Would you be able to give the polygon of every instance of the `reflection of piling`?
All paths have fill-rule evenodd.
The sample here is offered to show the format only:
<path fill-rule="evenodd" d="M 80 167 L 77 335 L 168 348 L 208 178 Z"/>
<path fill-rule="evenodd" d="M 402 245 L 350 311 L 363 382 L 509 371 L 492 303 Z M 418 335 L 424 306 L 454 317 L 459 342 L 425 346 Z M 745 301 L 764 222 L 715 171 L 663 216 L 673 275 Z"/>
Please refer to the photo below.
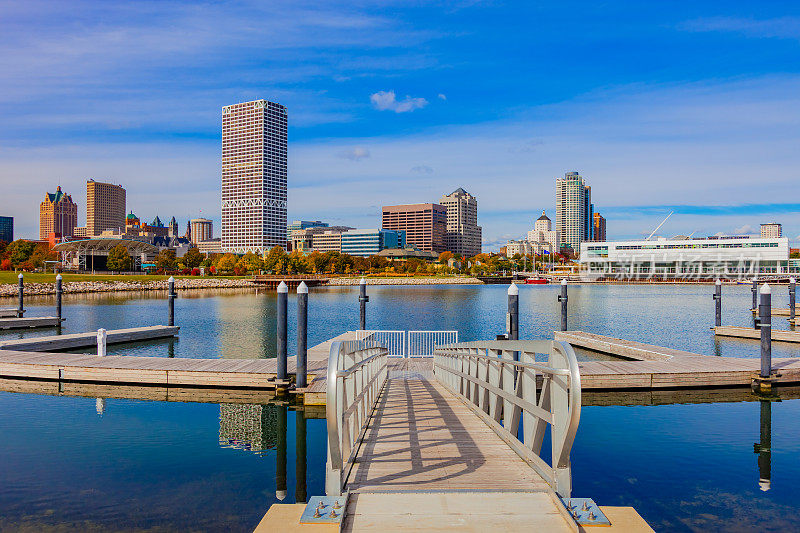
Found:
<path fill-rule="evenodd" d="M 287 379 L 287 313 L 288 291 L 288 287 L 282 280 L 277 289 L 277 380 L 284 381 Z"/>
<path fill-rule="evenodd" d="M 303 388 L 307 386 L 307 328 L 308 306 L 308 288 L 303 281 L 297 287 L 298 306 L 297 311 L 297 345 L 296 368 L 296 388 Z"/>
<path fill-rule="evenodd" d="M 21 272 L 18 276 L 18 307 L 17 316 L 22 317 L 24 313 L 24 282 L 23 275 Z"/>
<path fill-rule="evenodd" d="M 509 287 L 507 293 L 507 338 L 510 340 L 518 340 L 519 336 L 519 289 L 516 284 L 512 283 Z"/>
<path fill-rule="evenodd" d="M 300 503 L 305 502 L 307 498 L 306 487 L 307 454 L 306 447 L 306 419 L 303 410 L 295 410 L 296 430 L 296 483 L 295 502 Z"/>
<path fill-rule="evenodd" d="M 751 309 L 756 310 L 758 307 L 758 284 L 757 279 L 755 276 L 752 280 L 751 294 L 752 296 L 752 305 Z"/>
<path fill-rule="evenodd" d="M 366 303 L 370 300 L 366 293 L 366 280 L 362 277 L 360 281 L 359 288 L 359 297 L 358 299 L 360 307 L 360 313 L 359 330 L 366 330 Z"/>
<path fill-rule="evenodd" d="M 794 320 L 796 316 L 796 280 L 793 276 L 791 279 L 790 277 L 789 292 L 789 306 L 790 320 Z"/>
<path fill-rule="evenodd" d="M 561 331 L 567 331 L 568 324 L 567 323 L 567 309 L 568 302 L 567 283 L 567 279 L 562 279 L 561 284 L 561 292 L 559 296 L 558 295 L 558 300 L 561 304 L 561 323 L 560 325 Z"/>
<path fill-rule="evenodd" d="M 771 487 L 771 401 L 767 400 L 760 400 L 760 442 L 754 445 L 754 452 L 759 454 L 758 460 L 759 474 L 759 486 L 760 490 L 767 492 Z"/>
<path fill-rule="evenodd" d="M 277 430 L 276 477 L 276 498 L 280 501 L 284 500 L 287 494 L 287 405 L 278 405 Z"/>
<path fill-rule="evenodd" d="M 106 406 L 106 402 L 105 398 L 96 398 L 96 413 L 101 416 L 104 414 Z"/>
<path fill-rule="evenodd" d="M 168 303 L 169 309 L 168 326 L 174 326 L 174 301 L 176 296 L 175 291 L 175 282 L 174 277 L 170 276 L 168 280 Z"/>
<path fill-rule="evenodd" d="M 175 343 L 175 339 L 174 337 L 170 337 L 168 341 L 168 357 L 170 358 L 174 358 L 175 356 L 175 349 L 174 351 Z"/>
<path fill-rule="evenodd" d="M 62 318 L 62 277 L 60 273 L 56 277 L 55 289 L 56 295 L 56 315 L 59 320 L 59 325 Z"/>
<path fill-rule="evenodd" d="M 715 285 L 715 293 L 713 297 L 715 301 L 715 326 L 721 326 L 722 314 L 722 287 L 721 280 L 717 278 Z"/>

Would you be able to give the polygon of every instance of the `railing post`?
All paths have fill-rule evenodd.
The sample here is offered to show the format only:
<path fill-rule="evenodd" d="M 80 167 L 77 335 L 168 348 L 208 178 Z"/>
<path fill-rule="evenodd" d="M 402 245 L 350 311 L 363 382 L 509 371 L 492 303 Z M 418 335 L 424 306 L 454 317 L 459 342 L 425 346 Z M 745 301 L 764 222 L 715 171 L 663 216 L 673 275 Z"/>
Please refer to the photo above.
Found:
<path fill-rule="evenodd" d="M 507 326 L 506 330 L 509 340 L 518 340 L 519 314 L 519 289 L 516 284 L 512 283 L 507 290 Z"/>
<path fill-rule="evenodd" d="M 760 296 L 761 300 L 759 308 L 761 340 L 761 363 L 760 378 L 768 378 L 771 374 L 771 290 L 768 284 L 765 283 L 760 290 Z"/>
<path fill-rule="evenodd" d="M 56 290 L 56 315 L 59 320 L 59 325 L 62 318 L 62 277 L 60 273 L 56 277 L 55 292 Z"/>
<path fill-rule="evenodd" d="M 722 314 L 722 289 L 721 280 L 717 279 L 715 283 L 715 293 L 713 297 L 715 301 L 715 326 L 721 326 Z"/>
<path fill-rule="evenodd" d="M 297 313 L 297 346 L 296 369 L 296 388 L 303 388 L 307 386 L 307 329 L 308 307 L 308 288 L 304 282 L 301 282 L 297 289 L 298 304 Z"/>
<path fill-rule="evenodd" d="M 276 377 L 278 381 L 285 381 L 287 378 L 287 316 L 288 286 L 282 280 L 277 289 L 277 375 Z"/>
<path fill-rule="evenodd" d="M 794 320 L 796 316 L 796 278 L 792 277 L 789 284 L 789 306 L 790 320 Z"/>
<path fill-rule="evenodd" d="M 169 309 L 168 326 L 174 326 L 174 301 L 176 296 L 175 291 L 175 280 L 172 275 L 168 280 L 168 303 Z"/>
<path fill-rule="evenodd" d="M 24 287 L 23 274 L 19 272 L 18 279 L 18 307 L 17 316 L 21 318 L 24 314 Z"/>
<path fill-rule="evenodd" d="M 366 330 L 366 303 L 370 300 L 366 293 L 366 283 L 365 278 L 362 277 L 360 281 L 359 288 L 359 297 L 358 299 L 360 307 L 360 315 L 359 330 Z"/>
<path fill-rule="evenodd" d="M 107 333 L 106 329 L 100 328 L 97 332 L 97 356 L 106 356 L 107 352 Z"/>
<path fill-rule="evenodd" d="M 568 300 L 567 285 L 567 281 L 565 277 L 561 282 L 561 292 L 559 296 L 558 295 L 558 300 L 561 304 L 561 323 L 560 325 L 561 331 L 567 331 L 567 304 Z"/>

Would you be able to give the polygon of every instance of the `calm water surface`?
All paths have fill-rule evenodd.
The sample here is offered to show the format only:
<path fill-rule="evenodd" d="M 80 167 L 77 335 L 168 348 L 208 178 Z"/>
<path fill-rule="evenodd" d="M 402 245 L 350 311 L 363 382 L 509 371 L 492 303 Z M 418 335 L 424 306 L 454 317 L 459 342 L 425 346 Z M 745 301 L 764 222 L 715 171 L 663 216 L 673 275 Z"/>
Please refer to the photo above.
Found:
<path fill-rule="evenodd" d="M 0 529 L 111 530 L 204 530 L 251 531 L 271 503 L 299 501 L 324 492 L 325 422 L 290 406 L 175 403 L 67 397 L 0 392 Z M 633 505 L 656 530 L 674 531 L 798 529 L 792 483 L 800 477 L 800 399 L 786 391 L 783 401 L 764 404 L 742 393 L 717 395 L 711 403 L 678 403 L 663 394 L 654 401 L 665 405 L 585 406 L 573 455 L 574 496 L 591 496 L 602 505 Z M 570 288 L 570 328 L 713 355 L 758 357 L 756 341 L 716 340 L 708 328 L 713 324 L 712 286 L 575 286 Z M 109 353 L 168 357 L 225 358 L 275 357 L 275 294 L 242 290 L 180 294 L 175 306 L 181 339 L 109 347 Z M 505 329 L 505 286 L 369 287 L 368 327 L 379 329 L 458 329 L 462 340 L 490 339 Z M 63 333 L 166 323 L 165 293 L 65 295 Z M 308 339 L 312 345 L 358 325 L 357 288 L 311 289 Z M 557 286 L 520 287 L 521 338 L 547 338 L 558 325 Z M 724 287 L 723 323 L 751 327 L 749 286 Z M 28 298 L 31 317 L 52 314 L 53 297 Z M 774 356 L 798 356 L 796 345 L 775 343 Z M 53 329 L 0 334 L 0 339 L 53 334 Z M 777 287 L 773 306 L 788 306 L 786 287 Z M 771 438 L 769 455 L 753 453 L 762 436 Z M 653 397 L 639 394 L 618 403 L 650 404 Z M 294 345 L 294 302 L 290 300 L 290 342 Z M 759 476 L 771 478 L 768 492 L 759 489 Z M 775 317 L 775 329 L 789 329 L 784 318 Z"/>

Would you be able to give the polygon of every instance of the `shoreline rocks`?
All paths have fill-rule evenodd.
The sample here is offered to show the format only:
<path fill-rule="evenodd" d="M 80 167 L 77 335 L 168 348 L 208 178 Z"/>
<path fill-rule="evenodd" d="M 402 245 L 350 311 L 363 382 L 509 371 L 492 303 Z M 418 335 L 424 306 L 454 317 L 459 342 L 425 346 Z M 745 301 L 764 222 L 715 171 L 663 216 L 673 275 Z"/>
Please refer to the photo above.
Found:
<path fill-rule="evenodd" d="M 426 285 L 449 284 L 484 284 L 479 280 L 472 277 L 389 277 L 383 278 L 369 277 L 365 277 L 366 285 Z M 331 278 L 326 285 L 330 286 L 351 286 L 360 284 L 360 276 L 353 278 Z"/>
<path fill-rule="evenodd" d="M 64 294 L 75 293 L 85 293 L 168 290 L 168 281 L 164 280 L 142 281 L 84 281 L 64 282 L 63 287 Z M 200 278 L 195 279 L 189 278 L 179 278 L 174 281 L 177 290 L 233 288 L 245 288 L 256 287 L 250 279 Z M 26 296 L 55 294 L 55 285 L 51 283 L 25 283 L 25 292 Z M 0 289 L 0 297 L 16 297 L 18 293 L 18 288 L 16 284 L 1 284 Z"/>

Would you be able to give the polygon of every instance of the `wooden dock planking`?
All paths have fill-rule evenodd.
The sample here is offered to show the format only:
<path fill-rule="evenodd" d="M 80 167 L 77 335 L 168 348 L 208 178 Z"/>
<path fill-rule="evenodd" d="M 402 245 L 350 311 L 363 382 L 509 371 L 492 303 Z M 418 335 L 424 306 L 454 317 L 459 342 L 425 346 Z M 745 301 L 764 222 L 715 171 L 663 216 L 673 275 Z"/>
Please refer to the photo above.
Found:
<path fill-rule="evenodd" d="M 0 308 L 0 318 L 20 318 L 24 315 L 24 311 L 20 312 L 18 308 Z"/>
<path fill-rule="evenodd" d="M 0 330 L 29 328 L 44 327 L 54 327 L 59 325 L 64 320 L 53 316 L 46 317 L 11 318 L 0 318 Z"/>
<path fill-rule="evenodd" d="M 5 349 L 23 351 L 53 351 L 91 347 L 97 347 L 97 332 L 81 333 L 0 341 L 0 349 Z M 172 326 L 157 325 L 153 326 L 112 330 L 107 330 L 107 344 L 114 344 L 172 337 L 177 336 L 180 327 Z"/>
<path fill-rule="evenodd" d="M 722 336 L 742 338 L 757 339 L 761 338 L 761 329 L 729 326 L 716 326 L 714 329 L 716 335 Z M 771 329 L 771 341 L 790 342 L 796 343 L 800 342 L 800 332 Z"/>
<path fill-rule="evenodd" d="M 771 316 L 784 316 L 789 317 L 791 313 L 791 308 L 780 308 L 772 307 L 771 312 Z M 800 316 L 800 306 L 796 306 L 795 309 L 796 315 Z M 754 315 L 758 314 L 758 309 L 751 309 L 751 313 Z"/>
<path fill-rule="evenodd" d="M 568 342 L 574 347 L 578 347 L 609 354 L 626 359 L 641 361 L 666 361 L 675 356 L 700 356 L 700 354 L 659 346 L 585 332 L 578 330 L 572 331 L 554 331 L 554 340 Z"/>

